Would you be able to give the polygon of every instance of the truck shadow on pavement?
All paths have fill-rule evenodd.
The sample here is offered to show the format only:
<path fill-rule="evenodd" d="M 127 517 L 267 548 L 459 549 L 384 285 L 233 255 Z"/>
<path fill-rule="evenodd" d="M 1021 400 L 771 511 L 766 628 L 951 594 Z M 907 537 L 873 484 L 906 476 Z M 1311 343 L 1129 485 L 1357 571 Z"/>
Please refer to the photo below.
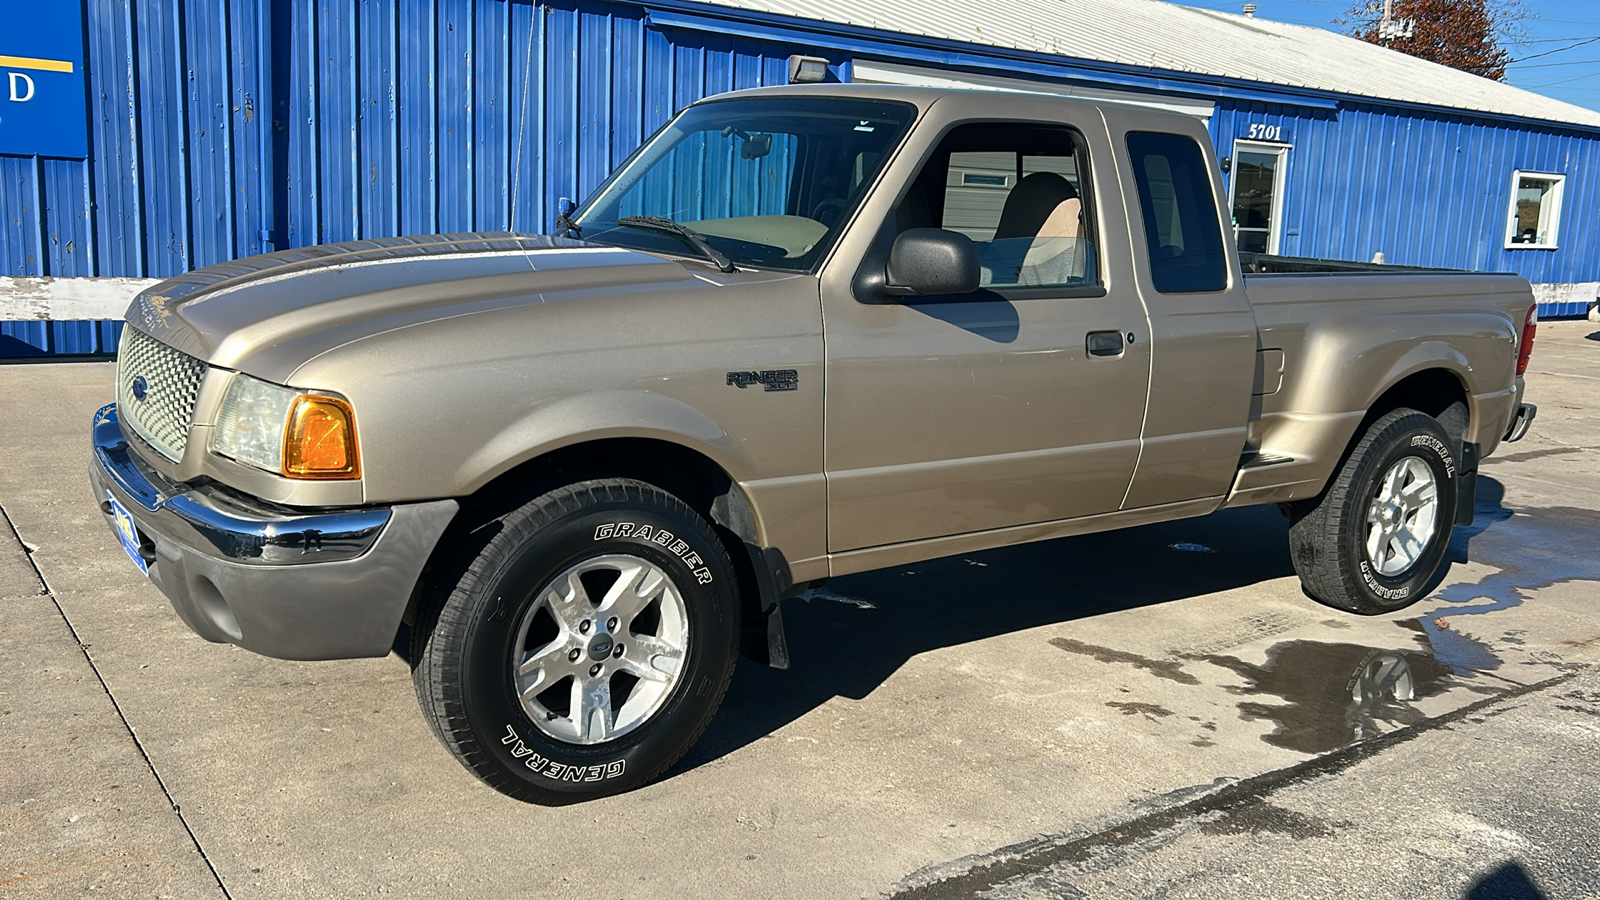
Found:
<path fill-rule="evenodd" d="M 793 668 L 781 672 L 743 661 L 720 712 L 700 741 L 668 775 L 696 768 L 763 738 L 837 696 L 863 700 L 915 655 L 1013 632 L 1185 599 L 1295 575 L 1287 549 L 1287 522 L 1272 506 L 1221 511 L 1206 517 L 951 557 L 837 579 L 801 598 L 784 601 Z M 1557 510 L 1537 510 L 1502 528 L 1516 513 L 1503 505 L 1504 485 L 1484 475 L 1479 482 L 1474 524 L 1457 528 L 1432 597 L 1447 604 L 1403 623 L 1433 648 L 1413 656 L 1437 656 L 1438 677 L 1499 666 L 1497 659 L 1479 660 L 1487 650 L 1444 624 L 1441 618 L 1487 612 L 1519 603 L 1523 592 L 1557 580 L 1600 578 L 1600 571 L 1530 571 L 1510 563 L 1533 546 L 1548 543 L 1549 531 L 1575 527 Z M 1450 570 L 1470 557 L 1501 569 L 1479 583 L 1452 583 Z M 1337 672 L 1341 687 L 1350 672 L 1346 665 Z"/>
<path fill-rule="evenodd" d="M 1516 861 L 1510 861 L 1477 880 L 1466 892 L 1464 900 L 1545 900 L 1548 896 L 1533 880 L 1525 868 Z"/>
<path fill-rule="evenodd" d="M 864 699 L 914 655 L 1032 628 L 1175 601 L 1294 575 L 1287 547 L 1287 522 L 1273 506 L 1221 511 L 1210 516 L 956 556 L 835 579 L 822 588 L 783 603 L 793 668 L 780 672 L 743 660 L 720 712 L 691 753 L 671 771 L 680 772 L 712 761 L 770 734 L 836 696 Z"/>

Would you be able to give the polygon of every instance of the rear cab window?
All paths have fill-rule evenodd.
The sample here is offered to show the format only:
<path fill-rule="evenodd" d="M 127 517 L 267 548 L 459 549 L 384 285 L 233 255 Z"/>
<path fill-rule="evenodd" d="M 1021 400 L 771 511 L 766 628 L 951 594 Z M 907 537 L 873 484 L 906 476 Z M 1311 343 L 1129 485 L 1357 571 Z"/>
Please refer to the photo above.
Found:
<path fill-rule="evenodd" d="M 1205 293 L 1226 291 L 1228 284 L 1228 261 L 1204 154 L 1196 141 L 1183 135 L 1152 132 L 1130 132 L 1126 141 L 1138 190 L 1148 251 L 1150 278 L 1156 290 L 1162 293 Z"/>

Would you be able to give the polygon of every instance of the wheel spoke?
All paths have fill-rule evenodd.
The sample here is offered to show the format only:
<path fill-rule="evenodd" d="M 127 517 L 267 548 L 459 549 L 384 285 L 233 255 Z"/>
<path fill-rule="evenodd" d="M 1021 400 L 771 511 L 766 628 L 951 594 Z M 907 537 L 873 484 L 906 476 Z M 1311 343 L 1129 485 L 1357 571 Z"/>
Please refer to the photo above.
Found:
<path fill-rule="evenodd" d="M 1391 468 L 1387 474 L 1382 494 L 1382 498 L 1387 502 L 1393 502 L 1401 492 L 1406 473 L 1406 467 L 1401 464 Z"/>
<path fill-rule="evenodd" d="M 1403 552 L 1403 548 L 1394 535 L 1390 534 L 1386 539 L 1381 556 L 1377 561 L 1380 574 L 1390 574 L 1397 569 L 1403 568 L 1405 564 Z"/>
<path fill-rule="evenodd" d="M 1414 509 L 1434 500 L 1437 495 L 1437 489 L 1435 483 L 1430 479 L 1417 479 L 1402 489 L 1400 499 L 1409 507 Z"/>
<path fill-rule="evenodd" d="M 682 650 L 654 636 L 629 636 L 627 653 L 622 660 L 625 670 L 645 680 L 661 682 L 668 681 L 676 672 L 684 655 Z"/>
<path fill-rule="evenodd" d="M 1394 540 L 1399 550 L 1397 555 L 1402 556 L 1407 564 L 1416 559 L 1421 550 L 1422 542 L 1418 539 L 1410 527 L 1401 527 L 1396 529 Z"/>
<path fill-rule="evenodd" d="M 1369 530 L 1365 549 L 1370 560 L 1376 565 L 1381 566 L 1389 538 L 1387 527 L 1377 520 Z"/>
<path fill-rule="evenodd" d="M 617 615 L 626 624 L 660 594 L 666 584 L 666 575 L 653 565 L 639 563 L 619 569 L 619 576 L 609 589 L 599 606 L 599 610 Z"/>
<path fill-rule="evenodd" d="M 671 680 L 669 673 L 658 670 L 647 661 L 625 658 L 618 663 L 620 670 L 636 677 L 641 681 L 650 683 L 665 684 Z"/>
<path fill-rule="evenodd" d="M 585 743 L 594 743 L 607 739 L 612 731 L 613 717 L 609 680 L 599 679 L 593 680 L 574 678 L 572 708 L 576 713 L 574 718 L 581 741 Z"/>
<path fill-rule="evenodd" d="M 566 577 L 552 586 L 544 595 L 544 602 L 565 632 L 574 631 L 582 620 L 593 612 L 593 604 L 581 580 L 579 571 L 575 570 L 568 573 Z"/>
<path fill-rule="evenodd" d="M 567 669 L 567 649 L 564 642 L 556 641 L 528 653 L 517 667 L 516 674 L 520 677 L 536 671 L 540 673 L 540 680 L 546 680 L 554 668 Z"/>

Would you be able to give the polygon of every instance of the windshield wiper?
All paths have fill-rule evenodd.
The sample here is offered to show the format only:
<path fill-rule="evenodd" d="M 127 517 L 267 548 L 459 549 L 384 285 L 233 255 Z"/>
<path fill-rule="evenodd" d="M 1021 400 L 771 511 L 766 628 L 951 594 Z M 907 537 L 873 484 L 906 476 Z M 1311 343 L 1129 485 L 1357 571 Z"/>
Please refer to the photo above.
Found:
<path fill-rule="evenodd" d="M 682 237 L 716 265 L 723 273 L 732 273 L 738 271 L 732 262 L 723 254 L 707 242 L 704 236 L 670 218 L 657 216 L 623 216 L 616 221 L 618 225 L 629 226 L 672 233 Z"/>
<path fill-rule="evenodd" d="M 558 206 L 558 216 L 554 224 L 559 233 L 565 237 L 582 239 L 582 227 L 576 224 L 570 215 L 577 210 L 577 204 L 567 197 L 561 197 Z"/>

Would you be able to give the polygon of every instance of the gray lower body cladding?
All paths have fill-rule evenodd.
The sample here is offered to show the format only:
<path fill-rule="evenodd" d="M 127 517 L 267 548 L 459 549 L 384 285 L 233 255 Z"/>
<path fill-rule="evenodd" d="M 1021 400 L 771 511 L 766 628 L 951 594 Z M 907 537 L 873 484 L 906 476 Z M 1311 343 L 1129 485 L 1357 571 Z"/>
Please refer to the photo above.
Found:
<path fill-rule="evenodd" d="M 89 474 L 97 502 L 114 530 L 118 528 L 108 500 L 113 497 L 132 519 L 149 576 L 190 628 L 209 641 L 231 643 L 273 658 L 308 660 L 386 656 L 425 562 L 459 507 L 451 500 L 296 515 L 269 512 L 218 493 L 206 493 L 168 482 L 138 460 L 129 447 L 113 405 L 96 413 L 93 454 Z"/>

